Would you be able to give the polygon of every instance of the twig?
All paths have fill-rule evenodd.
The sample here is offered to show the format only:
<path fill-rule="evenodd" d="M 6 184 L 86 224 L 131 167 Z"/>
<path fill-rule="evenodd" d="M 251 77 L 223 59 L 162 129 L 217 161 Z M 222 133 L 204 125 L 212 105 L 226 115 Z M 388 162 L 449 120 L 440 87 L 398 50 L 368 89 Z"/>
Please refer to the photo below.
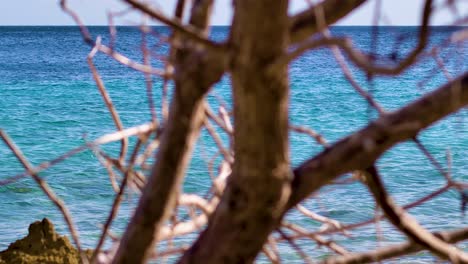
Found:
<path fill-rule="evenodd" d="M 271 66 L 270 71 L 275 72 L 275 70 L 281 68 L 280 66 L 288 63 L 299 56 L 306 51 L 325 46 L 334 45 L 340 47 L 357 66 L 365 71 L 369 74 L 396 75 L 401 73 L 416 62 L 419 56 L 423 51 L 427 45 L 429 36 L 429 23 L 432 12 L 432 4 L 433 0 L 426 0 L 425 2 L 417 45 L 405 58 L 395 65 L 388 67 L 374 64 L 374 59 L 353 47 L 350 40 L 341 38 L 329 39 L 328 38 L 316 40 L 316 39 L 304 41 L 295 51 L 281 58 Z"/>
<path fill-rule="evenodd" d="M 69 229 L 72 237 L 77 249 L 80 254 L 83 264 L 88 262 L 86 257 L 83 253 L 81 248 L 81 244 L 79 238 L 78 232 L 75 227 L 73 220 L 64 202 L 59 198 L 55 194 L 44 179 L 40 178 L 37 173 L 34 172 L 34 168 L 29 162 L 18 147 L 14 143 L 4 131 L 0 128 L 0 136 L 4 142 L 10 149 L 23 166 L 31 175 L 34 180 L 39 186 L 46 195 L 56 206 L 62 214 L 66 223 L 67 223 Z"/>
<path fill-rule="evenodd" d="M 386 219 L 384 215 L 379 215 L 375 217 L 361 222 L 351 224 L 343 225 L 341 229 L 336 229 L 322 230 L 314 232 L 309 232 L 306 234 L 300 235 L 296 235 L 292 238 L 297 239 L 306 236 L 321 235 L 325 235 L 339 232 L 342 230 L 350 231 L 351 230 L 371 224 L 378 220 Z M 440 188 L 433 192 L 413 202 L 402 207 L 406 210 L 413 208 L 426 202 L 446 192 L 453 187 L 449 185 L 446 185 Z"/>
<path fill-rule="evenodd" d="M 262 251 L 264 254 L 272 264 L 279 264 L 280 262 L 278 257 L 271 249 L 266 246 L 265 245 L 262 249 Z"/>
<path fill-rule="evenodd" d="M 437 161 L 427 149 L 417 137 L 416 136 L 413 140 L 421 151 L 428 159 L 434 167 L 438 170 L 441 175 L 443 175 L 446 180 L 449 184 L 453 181 L 452 180 L 449 174 L 443 169 L 442 165 L 438 162 Z"/>
<path fill-rule="evenodd" d="M 111 184 L 112 187 L 115 193 L 118 193 L 119 191 L 119 187 L 117 183 L 117 178 L 113 170 L 113 163 L 101 155 L 100 156 L 100 152 L 97 152 L 98 161 L 105 167 L 108 173 Z"/>
<path fill-rule="evenodd" d="M 346 255 L 350 253 L 347 250 L 336 243 L 332 241 L 328 241 L 323 238 L 322 236 L 316 235 L 307 234 L 307 230 L 294 224 L 283 221 L 281 225 L 295 232 L 311 239 L 315 241 L 318 245 L 327 247 L 328 248 L 332 251 L 336 253 L 342 255 Z M 295 238 L 296 237 L 292 236 L 288 238 L 294 240 Z"/>
<path fill-rule="evenodd" d="M 101 78 L 93 62 L 93 58 L 97 51 L 101 41 L 100 37 L 98 37 L 95 47 L 92 49 L 87 58 L 88 64 L 99 91 L 105 103 L 108 110 L 111 114 L 114 123 L 118 131 L 122 131 L 124 128 L 119 115 L 113 104 L 109 94 L 106 89 L 104 83 Z M 127 152 L 128 144 L 128 138 L 122 138 L 121 142 L 121 146 L 119 158 L 119 163 L 123 163 Z"/>
<path fill-rule="evenodd" d="M 396 205 L 390 197 L 382 183 L 377 170 L 374 166 L 367 169 L 365 176 L 366 183 L 374 197 L 376 201 L 380 206 L 392 224 L 396 227 L 416 243 L 429 250 L 433 253 L 442 258 L 447 259 L 454 263 L 468 263 L 468 255 L 440 239 L 436 237 L 431 233 L 425 229 L 403 209 Z"/>
<path fill-rule="evenodd" d="M 307 254 L 299 247 L 295 241 L 288 236 L 285 232 L 278 228 L 277 231 L 291 246 L 299 255 L 304 261 L 304 263 L 308 263 L 311 264 L 312 262 Z"/>
<path fill-rule="evenodd" d="M 101 145 L 116 141 L 119 141 L 123 138 L 147 133 L 155 130 L 156 129 L 153 123 L 147 123 L 141 125 L 125 129 L 119 132 L 110 133 L 100 137 L 94 141 L 81 146 L 75 148 L 67 152 L 56 158 L 46 162 L 42 163 L 35 167 L 33 167 L 31 171 L 27 170 L 24 172 L 1 181 L 0 182 L 0 186 L 9 184 L 15 182 L 32 174 L 36 174 L 57 164 L 64 161 L 68 158 L 81 152 L 89 148 L 93 148 L 99 145 Z"/>
<path fill-rule="evenodd" d="M 136 164 L 143 166 L 147 159 L 149 159 L 157 148 L 159 147 L 160 143 L 159 138 L 156 138 L 151 141 L 151 142 L 146 148 L 143 153 L 139 156 L 138 156 L 136 160 Z"/>
<path fill-rule="evenodd" d="M 308 135 L 314 139 L 318 144 L 323 146 L 324 147 L 328 147 L 328 144 L 324 137 L 315 131 L 309 128 L 302 126 L 290 125 L 289 128 L 293 131 L 297 132 L 298 133 L 302 133 Z"/>
<path fill-rule="evenodd" d="M 412 241 L 407 242 L 378 249 L 377 250 L 360 253 L 354 253 L 347 256 L 343 256 L 333 257 L 326 260 L 321 263 L 323 264 L 334 264 L 367 263 L 371 263 L 410 254 L 418 252 L 425 249 L 425 248 L 416 243 Z M 463 228 L 456 230 L 432 233 L 434 236 L 439 238 L 447 243 L 453 244 L 460 241 L 468 239 L 468 228 Z"/>
<path fill-rule="evenodd" d="M 311 211 L 301 205 L 296 206 L 299 212 L 312 219 L 322 223 L 326 225 L 328 227 L 321 230 L 333 229 L 338 230 L 343 230 L 344 234 L 345 234 L 346 230 L 343 229 L 343 226 L 339 221 L 322 216 Z"/>
<path fill-rule="evenodd" d="M 117 214 L 126 187 L 133 169 L 134 164 L 139 150 L 141 146 L 144 142 L 139 138 L 136 144 L 132 153 L 128 167 L 126 169 L 124 177 L 119 188 L 119 191 L 115 198 L 109 214 L 105 224 L 104 225 L 101 236 L 93 253 L 91 260 L 93 263 L 96 258 L 103 245 L 108 231 L 113 220 Z"/>
<path fill-rule="evenodd" d="M 199 43 L 204 45 L 204 46 L 213 50 L 219 50 L 223 48 L 223 46 L 203 37 L 199 30 L 192 26 L 186 25 L 182 25 L 178 18 L 172 19 L 167 17 L 157 10 L 153 9 L 146 4 L 141 2 L 137 0 L 123 0 L 128 4 L 146 14 L 152 18 L 157 20 L 165 24 L 175 30 L 179 33 Z"/>
<path fill-rule="evenodd" d="M 149 108 L 151 116 L 151 119 L 153 123 L 157 124 L 157 117 L 153 96 L 153 82 L 151 74 L 147 73 L 144 73 L 145 79 L 147 96 Z M 151 59 L 147 45 L 147 39 L 145 30 L 147 26 L 146 25 L 142 25 L 142 29 L 141 31 L 142 35 L 141 48 L 143 56 L 144 65 L 148 66 L 146 67 L 151 67 Z"/>
<path fill-rule="evenodd" d="M 172 73 L 154 69 L 145 65 L 137 63 L 131 60 L 127 57 L 104 45 L 100 44 L 98 48 L 99 51 L 109 56 L 120 63 L 137 71 L 150 73 L 159 76 L 168 78 L 172 76 Z M 94 48 L 96 45 L 87 27 L 83 23 L 77 13 L 70 9 L 67 5 L 67 0 L 60 0 L 60 5 L 63 11 L 72 17 L 72 18 L 78 26 L 82 35 L 84 42 Z"/>
<path fill-rule="evenodd" d="M 211 108 L 207 102 L 205 102 L 205 112 L 207 116 L 215 122 L 218 126 L 224 130 L 227 134 L 232 135 L 233 131 L 232 132 L 232 127 L 228 127 L 226 123 L 225 122 L 224 118 L 221 118 L 216 115 Z"/>
<path fill-rule="evenodd" d="M 220 137 L 216 132 L 210 121 L 206 118 L 204 120 L 204 124 L 207 130 L 212 137 L 215 142 L 215 143 L 220 151 L 224 157 L 229 163 L 233 163 L 234 162 L 234 158 L 228 149 L 226 149 L 223 145 L 223 143 Z"/>

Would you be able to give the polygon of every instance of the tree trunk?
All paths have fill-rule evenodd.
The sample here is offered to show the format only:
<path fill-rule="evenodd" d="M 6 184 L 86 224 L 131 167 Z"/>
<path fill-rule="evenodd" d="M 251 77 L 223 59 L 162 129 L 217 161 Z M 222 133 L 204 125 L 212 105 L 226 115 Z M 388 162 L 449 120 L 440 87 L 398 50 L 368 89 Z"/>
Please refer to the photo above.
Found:
<path fill-rule="evenodd" d="M 235 5 L 235 13 L 232 32 L 230 38 L 231 48 L 236 52 L 231 64 L 231 68 L 234 100 L 234 118 L 235 126 L 234 139 L 235 161 L 232 174 L 219 206 L 211 217 L 207 228 L 179 262 L 184 263 L 252 263 L 270 233 L 279 220 L 290 193 L 290 183 L 292 175 L 289 165 L 288 148 L 288 82 L 286 65 L 273 74 L 267 71 L 269 65 L 285 53 L 288 42 L 288 31 L 287 0 L 278 0 L 273 3 L 269 0 L 236 0 Z"/>
<path fill-rule="evenodd" d="M 183 46 L 174 53 L 175 83 L 175 90 L 171 105 L 168 121 L 163 131 L 160 148 L 157 154 L 156 161 L 138 204 L 137 208 L 122 238 L 113 263 L 144 263 L 153 252 L 153 244 L 157 236 L 157 232 L 174 210 L 178 196 L 190 157 L 204 119 L 204 96 L 212 85 L 219 80 L 224 72 L 224 65 L 222 55 L 214 52 L 206 52 L 188 39 L 182 38 L 180 42 Z M 194 2 L 191 13 L 190 23 L 205 33 L 213 0 L 199 0 Z"/>

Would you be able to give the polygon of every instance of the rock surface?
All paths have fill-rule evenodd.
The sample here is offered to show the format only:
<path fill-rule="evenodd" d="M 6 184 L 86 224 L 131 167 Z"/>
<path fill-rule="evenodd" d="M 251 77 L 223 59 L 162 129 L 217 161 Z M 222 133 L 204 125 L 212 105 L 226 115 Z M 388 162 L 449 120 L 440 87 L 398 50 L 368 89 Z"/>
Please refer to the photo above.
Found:
<path fill-rule="evenodd" d="M 55 232 L 53 224 L 45 217 L 43 220 L 32 223 L 29 227 L 29 232 L 27 236 L 13 243 L 4 251 L 0 252 L 0 264 L 9 263 L 17 263 L 22 264 L 37 263 L 54 264 L 58 263 L 71 264 L 80 264 L 79 252 L 76 249 L 65 236 L 61 236 Z"/>

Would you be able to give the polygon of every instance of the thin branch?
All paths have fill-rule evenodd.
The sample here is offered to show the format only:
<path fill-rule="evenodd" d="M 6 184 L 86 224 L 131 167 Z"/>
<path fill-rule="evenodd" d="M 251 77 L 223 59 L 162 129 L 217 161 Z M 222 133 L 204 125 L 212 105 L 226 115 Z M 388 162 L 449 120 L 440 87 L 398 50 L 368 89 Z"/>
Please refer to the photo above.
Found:
<path fill-rule="evenodd" d="M 161 76 L 162 77 L 169 78 L 172 76 L 172 72 L 167 72 L 152 68 L 142 64 L 136 62 L 131 60 L 127 57 L 104 45 L 100 44 L 98 47 L 99 51 L 109 56 L 120 63 L 135 70 L 145 73 L 149 73 L 155 75 Z M 93 48 L 97 46 L 91 35 L 88 29 L 84 24 L 80 18 L 77 13 L 70 9 L 67 4 L 67 0 L 60 0 L 60 5 L 63 11 L 72 17 L 72 18 L 78 26 L 80 30 L 84 42 Z"/>
<path fill-rule="evenodd" d="M 313 138 L 317 143 L 318 144 L 323 146 L 324 147 L 328 147 L 328 144 L 324 137 L 312 129 L 302 126 L 291 125 L 290 124 L 289 129 L 295 132 L 305 134 Z"/>
<path fill-rule="evenodd" d="M 372 251 L 360 253 L 356 253 L 345 256 L 332 257 L 322 262 L 322 264 L 341 264 L 362 263 L 360 264 L 368 263 L 372 263 L 398 257 L 415 253 L 416 253 L 425 249 L 415 242 L 409 241 L 401 244 L 389 246 Z M 468 239 L 468 228 L 463 228 L 455 230 L 431 233 L 436 237 L 437 237 L 447 243 L 453 244 L 464 240 Z"/>
<path fill-rule="evenodd" d="M 206 118 L 205 117 L 204 122 L 205 127 L 209 133 L 212 137 L 221 153 L 226 160 L 227 161 L 230 163 L 234 162 L 234 158 L 228 149 L 226 149 L 223 145 L 222 139 L 220 137 L 212 125 L 210 121 Z"/>
<path fill-rule="evenodd" d="M 303 199 L 344 173 L 362 169 L 372 165 L 386 150 L 403 141 L 414 138 L 420 131 L 446 116 L 461 109 L 468 104 L 468 73 L 465 74 L 395 112 L 385 114 L 361 130 L 339 141 L 320 154 L 305 162 L 294 170 L 294 179 L 292 183 L 292 192 L 287 208 L 292 208 Z"/>
<path fill-rule="evenodd" d="M 378 215 L 373 218 L 360 222 L 351 224 L 343 225 L 341 229 L 334 229 L 322 230 L 314 232 L 309 232 L 305 234 L 296 235 L 292 238 L 297 239 L 303 237 L 307 237 L 317 235 L 326 235 L 335 233 L 340 232 L 343 230 L 348 231 L 362 227 L 382 220 L 385 219 L 385 215 Z M 452 188 L 450 185 L 446 185 L 440 188 L 433 192 L 413 202 L 403 206 L 403 209 L 408 210 L 424 203 L 446 192 Z"/>
<path fill-rule="evenodd" d="M 297 205 L 297 207 L 298 211 L 305 215 L 307 217 L 311 219 L 322 223 L 326 225 L 327 227 L 323 229 L 323 228 L 320 229 L 324 230 L 332 229 L 336 230 L 340 230 L 347 231 L 343 229 L 343 226 L 339 221 L 329 218 L 323 216 L 313 212 L 301 205 Z"/>
<path fill-rule="evenodd" d="M 233 132 L 232 127 L 225 123 L 225 119 L 223 118 L 218 117 L 213 111 L 207 102 L 205 102 L 205 112 L 207 116 L 215 122 L 218 126 L 224 130 L 227 134 L 232 135 Z"/>
<path fill-rule="evenodd" d="M 368 104 L 376 110 L 380 114 L 378 115 L 383 115 L 385 111 L 375 99 L 366 91 L 360 86 L 354 78 L 350 69 L 342 53 L 336 46 L 332 46 L 331 49 L 334 56 L 340 67 L 345 77 L 358 94 L 366 100 Z M 325 29 L 323 33 L 326 37 L 330 37 L 331 34 L 328 29 Z"/>
<path fill-rule="evenodd" d="M 101 78 L 93 62 L 93 58 L 95 55 L 100 44 L 100 39 L 99 37 L 96 43 L 96 46 L 92 49 L 87 58 L 88 64 L 91 70 L 94 79 L 107 108 L 110 113 L 114 123 L 118 131 L 122 131 L 124 128 L 119 115 L 113 104 L 109 94 L 106 89 L 104 83 Z M 119 162 L 123 163 L 127 152 L 128 144 L 128 138 L 122 138 L 121 142 L 121 146 L 119 158 Z"/>
<path fill-rule="evenodd" d="M 10 149 L 16 157 L 20 162 L 24 168 L 28 170 L 34 180 L 39 186 L 49 199 L 52 201 L 62 214 L 66 223 L 68 227 L 74 242 L 84 264 L 88 262 L 86 256 L 83 254 L 79 237 L 78 232 L 74 224 L 73 219 L 64 202 L 59 198 L 58 198 L 54 192 L 47 183 L 46 181 L 39 177 L 37 173 L 34 173 L 34 168 L 29 162 L 18 147 L 14 143 L 8 135 L 0 128 L 0 136 L 4 142 Z"/>
<path fill-rule="evenodd" d="M 288 236 L 285 232 L 280 229 L 277 229 L 277 231 L 291 246 L 299 255 L 302 259 L 303 259 L 304 263 L 311 264 L 312 262 L 309 257 L 300 247 L 295 241 Z"/>
<path fill-rule="evenodd" d="M 438 66 L 442 71 L 447 80 L 449 81 L 453 78 L 452 76 L 447 69 L 444 62 L 440 56 L 439 57 L 439 52 L 437 48 L 433 48 L 432 53 L 431 51 L 432 55 L 433 59 L 434 59 Z"/>
<path fill-rule="evenodd" d="M 151 74 L 145 72 L 144 77 L 145 75 L 145 80 L 147 96 L 148 104 L 151 116 L 151 119 L 153 123 L 157 124 L 158 121 L 157 118 L 153 96 L 153 82 Z M 144 65 L 148 66 L 146 67 L 151 67 L 151 59 L 150 52 L 147 46 L 147 31 L 146 33 L 147 26 L 142 24 L 142 28 L 141 33 L 142 34 L 141 47 L 143 58 Z"/>
<path fill-rule="evenodd" d="M 170 69 L 166 69 L 165 71 L 158 69 L 156 69 L 150 66 L 138 63 L 134 61 L 114 50 L 102 44 L 100 44 L 97 48 L 99 51 L 107 55 L 115 60 L 120 63 L 128 67 L 140 72 L 154 75 L 159 76 L 165 78 L 172 78 L 173 74 Z"/>
<path fill-rule="evenodd" d="M 100 152 L 97 152 L 98 161 L 105 167 L 108 173 L 111 184 L 112 187 L 115 193 L 118 193 L 119 191 L 119 187 L 117 183 L 117 179 L 116 175 L 113 170 L 113 163 L 101 155 L 100 156 Z"/>
<path fill-rule="evenodd" d="M 60 6 L 64 12 L 72 17 L 72 18 L 79 27 L 82 36 L 85 43 L 89 45 L 94 46 L 94 42 L 89 31 L 87 27 L 84 26 L 84 24 L 80 18 L 77 13 L 70 9 L 68 6 L 67 0 L 60 0 Z"/>
<path fill-rule="evenodd" d="M 423 51 L 427 45 L 429 37 L 429 24 L 432 13 L 432 0 L 426 0 L 424 7 L 420 30 L 416 47 L 402 60 L 397 64 L 390 67 L 377 65 L 374 63 L 375 59 L 354 48 L 349 39 L 343 38 L 334 38 L 312 39 L 301 44 L 291 53 L 279 59 L 277 63 L 273 64 L 269 70 L 273 71 L 276 69 L 298 57 L 306 51 L 313 49 L 331 45 L 340 47 L 346 54 L 352 62 L 365 71 L 370 74 L 393 75 L 397 75 L 401 73 L 416 62 L 419 56 Z"/>
<path fill-rule="evenodd" d="M 128 167 L 126 169 L 124 177 L 119 188 L 119 191 L 115 198 L 108 216 L 103 228 L 102 233 L 93 253 L 91 260 L 93 264 L 104 243 L 107 234 L 113 220 L 117 214 L 121 202 L 128 182 L 134 166 L 136 158 L 141 146 L 144 142 L 139 138 L 136 144 L 132 153 Z"/>
<path fill-rule="evenodd" d="M 324 10 L 325 16 L 326 25 L 330 25 L 336 22 L 341 19 L 366 2 L 366 0 L 348 0 L 344 1 L 340 0 L 325 0 L 319 4 L 311 7 L 304 11 L 290 18 L 290 41 L 294 44 L 302 41 L 308 38 L 314 34 L 320 31 L 317 21 L 315 10 L 316 8 L 320 8 Z"/>
<path fill-rule="evenodd" d="M 175 237 L 185 235 L 196 231 L 200 229 L 207 224 L 209 215 L 214 211 L 219 202 L 219 198 L 214 196 L 208 204 L 203 198 L 197 196 L 184 194 L 179 199 L 179 203 L 185 205 L 195 205 L 200 208 L 203 213 L 197 216 L 192 218 L 192 220 L 178 223 L 172 227 L 165 226 L 161 228 L 158 232 L 156 237 L 157 241 L 167 240 Z"/>
<path fill-rule="evenodd" d="M 169 79 L 164 77 L 162 88 L 161 105 L 162 117 L 163 123 L 166 123 L 169 115 L 168 91 L 169 87 Z M 172 72 L 174 67 L 173 64 L 176 58 L 177 50 L 176 45 L 171 45 L 170 48 L 168 58 L 165 62 L 165 66 L 164 67 L 166 71 L 171 70 Z M 182 20 L 186 4 L 186 0 L 178 0 L 177 3 L 174 15 L 174 17 L 180 21 Z M 171 36 L 170 34 L 169 42 L 172 43 L 176 42 L 177 38 L 177 31 L 172 31 Z"/>
<path fill-rule="evenodd" d="M 262 249 L 262 251 L 264 254 L 272 264 L 278 264 L 280 263 L 279 258 L 279 256 L 274 253 L 271 249 L 265 246 Z"/>
<path fill-rule="evenodd" d="M 416 136 L 413 140 L 416 144 L 417 146 L 420 150 L 427 158 L 431 163 L 446 180 L 449 185 L 452 181 L 452 180 L 449 174 L 442 166 L 433 156 L 422 143 Z"/>
<path fill-rule="evenodd" d="M 387 192 L 382 182 L 379 174 L 376 168 L 373 166 L 366 169 L 365 181 L 376 201 L 380 206 L 392 224 L 412 240 L 416 243 L 429 250 L 436 255 L 453 263 L 468 263 L 468 255 L 449 244 L 438 238 L 424 228 L 410 215 L 403 209 L 394 203 L 392 199 Z"/>
<path fill-rule="evenodd" d="M 156 129 L 153 123 L 148 123 L 129 128 L 119 132 L 110 133 L 102 136 L 92 142 L 86 144 L 72 149 L 58 157 L 53 159 L 49 161 L 44 162 L 37 166 L 32 168 L 32 170 L 27 170 L 24 172 L 1 181 L 0 182 L 0 186 L 6 185 L 15 182 L 28 176 L 32 174 L 37 174 L 42 171 L 47 169 L 65 160 L 70 157 L 90 148 L 109 143 L 116 141 L 120 141 L 123 137 L 124 138 L 147 133 L 155 130 Z"/>
<path fill-rule="evenodd" d="M 113 263 L 144 262 L 148 259 L 159 232 L 171 215 L 177 204 L 177 196 L 190 158 L 190 154 L 194 147 L 205 116 L 203 104 L 203 97 L 213 84 L 219 80 L 225 69 L 225 65 L 213 63 L 224 57 L 218 53 L 211 53 L 202 52 L 198 49 L 185 49 L 175 61 L 177 75 L 175 81 L 176 85 L 168 121 L 164 126 L 160 148 L 147 183 L 143 190 L 136 209 L 119 244 Z M 141 11 L 151 16 L 151 9 L 137 1 L 126 0 L 130 3 L 135 3 L 134 7 L 140 7 Z M 202 1 L 196 1 L 193 5 L 202 5 L 209 9 L 214 1 L 209 0 L 207 5 Z M 197 12 L 191 16 L 205 15 L 209 17 L 209 12 Z M 189 68 L 177 66 L 189 62 L 194 66 Z M 203 33 L 209 25 L 197 25 Z M 207 17 L 200 17 L 195 20 L 209 22 Z M 212 79 L 204 79 L 200 82 L 200 76 L 208 76 Z M 193 39 L 185 38 L 191 43 Z M 197 10 L 194 6 L 193 10 Z"/>
<path fill-rule="evenodd" d="M 341 69 L 345 77 L 355 90 L 362 97 L 367 101 L 370 106 L 377 110 L 377 111 L 381 116 L 384 112 L 383 108 L 374 100 L 374 99 L 371 95 L 360 86 L 354 78 L 350 69 L 340 50 L 333 44 L 331 48 L 333 54 Z M 321 33 L 327 39 L 331 39 L 331 34 L 330 30 L 326 26 L 324 10 L 321 8 L 316 8 L 315 11 L 319 28 L 322 28 Z M 380 13 L 380 6 L 381 2 L 377 0 L 376 4 L 376 8 Z M 378 16 L 376 11 L 374 18 L 374 24 L 378 20 Z M 373 39 L 372 45 L 374 46 L 376 35 L 375 35 Z M 372 33 L 376 33 L 376 29 L 374 29 Z M 375 48 L 373 46 L 373 51 Z"/>
<path fill-rule="evenodd" d="M 61 162 L 62 162 L 70 157 L 88 149 L 90 147 L 87 145 L 83 145 L 68 151 L 60 156 L 51 160 L 42 163 L 31 170 L 27 170 L 24 172 L 8 178 L 0 181 L 0 186 L 2 186 L 10 184 L 29 176 L 33 174 L 37 174 L 42 171 L 51 167 Z"/>
<path fill-rule="evenodd" d="M 180 247 L 171 249 L 162 251 L 156 253 L 151 256 L 152 259 L 157 259 L 161 257 L 173 255 L 180 254 L 184 252 L 188 249 L 188 246 L 182 246 Z"/>
<path fill-rule="evenodd" d="M 183 25 L 178 18 L 173 19 L 169 18 L 164 15 L 158 10 L 156 10 L 148 6 L 148 5 L 137 0 L 123 0 L 134 8 L 139 10 L 145 14 L 158 21 L 168 26 L 187 37 L 201 44 L 210 49 L 219 50 L 223 48 L 223 45 L 214 42 L 204 37 L 199 30 L 192 26 L 187 25 Z"/>
<path fill-rule="evenodd" d="M 90 143 L 92 145 L 101 145 L 116 141 L 119 141 L 123 139 L 123 138 L 127 138 L 132 136 L 145 134 L 150 132 L 155 131 L 156 127 L 154 123 L 150 122 L 151 123 L 146 123 L 133 127 L 125 129 L 121 131 L 110 133 L 102 136 Z"/>
<path fill-rule="evenodd" d="M 337 244 L 336 242 L 329 240 L 324 239 L 322 236 L 316 235 L 312 235 L 307 233 L 307 230 L 294 224 L 285 222 L 283 221 L 281 225 L 297 233 L 305 236 L 315 241 L 318 245 L 327 247 L 328 248 L 332 251 L 340 255 L 348 255 L 349 253 L 346 249 Z"/>
<path fill-rule="evenodd" d="M 268 238 L 267 245 L 264 246 L 262 250 L 262 251 L 271 262 L 273 264 L 280 264 L 281 262 L 280 256 L 277 244 L 274 238 L 273 239 L 273 235 L 270 235 Z"/>

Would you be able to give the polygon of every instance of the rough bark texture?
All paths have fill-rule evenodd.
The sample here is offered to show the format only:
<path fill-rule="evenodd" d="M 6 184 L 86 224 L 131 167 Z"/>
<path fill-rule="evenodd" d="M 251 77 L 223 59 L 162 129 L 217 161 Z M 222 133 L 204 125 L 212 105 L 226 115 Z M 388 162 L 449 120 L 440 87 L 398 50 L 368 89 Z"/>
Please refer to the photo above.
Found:
<path fill-rule="evenodd" d="M 153 251 L 153 245 L 159 228 L 167 220 L 175 205 L 178 193 L 182 183 L 190 156 L 201 126 L 204 116 L 203 97 L 212 85 L 219 80 L 224 70 L 219 54 L 208 53 L 201 49 L 195 47 L 186 39 L 186 46 L 176 52 L 174 65 L 175 69 L 175 87 L 174 96 L 172 100 L 169 118 L 162 135 L 160 148 L 157 154 L 156 161 L 148 181 L 144 189 L 137 208 L 120 243 L 119 249 L 113 261 L 115 263 L 144 263 Z M 212 0 L 195 1 L 192 10 L 191 24 L 203 30 L 205 29 Z"/>
<path fill-rule="evenodd" d="M 165 126 L 156 162 L 137 209 L 122 239 L 114 263 L 143 263 L 152 250 L 157 231 L 167 218 L 173 208 L 203 116 L 203 98 L 209 87 L 221 77 L 224 71 L 224 58 L 229 56 L 229 68 L 232 80 L 234 104 L 234 145 L 235 159 L 232 173 L 217 209 L 211 216 L 207 227 L 192 246 L 178 262 L 183 263 L 252 263 L 260 251 L 270 233 L 277 228 L 283 216 L 292 208 L 308 196 L 344 173 L 369 167 L 387 150 L 400 142 L 413 138 L 423 129 L 468 104 L 468 73 L 396 112 L 384 114 L 365 128 L 336 143 L 291 172 L 288 154 L 288 87 L 287 64 L 272 72 L 267 69 L 285 54 L 288 48 L 308 38 L 319 31 L 317 9 L 311 8 L 291 18 L 287 14 L 289 0 L 234 0 L 234 19 L 228 45 L 214 45 L 226 50 L 226 54 L 220 54 L 218 49 L 204 50 L 206 40 L 203 35 L 197 38 L 183 30 L 179 30 L 181 41 L 173 42 L 183 46 L 175 56 L 175 91 L 168 122 Z M 326 25 L 332 24 L 367 1 L 363 0 L 326 0 L 317 6 L 322 7 Z M 202 33 L 206 27 L 212 0 L 194 0 L 190 24 Z"/>
<path fill-rule="evenodd" d="M 234 135 L 234 148 L 236 155 L 232 173 L 220 204 L 210 219 L 208 227 L 200 236 L 198 240 L 186 253 L 180 261 L 182 263 L 251 263 L 261 249 L 268 235 L 279 220 L 290 191 L 291 172 L 289 168 L 288 145 L 288 89 L 287 68 L 285 67 L 275 74 L 266 73 L 267 66 L 284 53 L 288 42 L 288 33 L 287 0 L 278 0 L 273 4 L 268 0 L 236 0 L 235 5 L 235 15 L 230 40 L 231 47 L 235 53 L 231 66 L 234 100 L 234 120 L 236 129 Z"/>

